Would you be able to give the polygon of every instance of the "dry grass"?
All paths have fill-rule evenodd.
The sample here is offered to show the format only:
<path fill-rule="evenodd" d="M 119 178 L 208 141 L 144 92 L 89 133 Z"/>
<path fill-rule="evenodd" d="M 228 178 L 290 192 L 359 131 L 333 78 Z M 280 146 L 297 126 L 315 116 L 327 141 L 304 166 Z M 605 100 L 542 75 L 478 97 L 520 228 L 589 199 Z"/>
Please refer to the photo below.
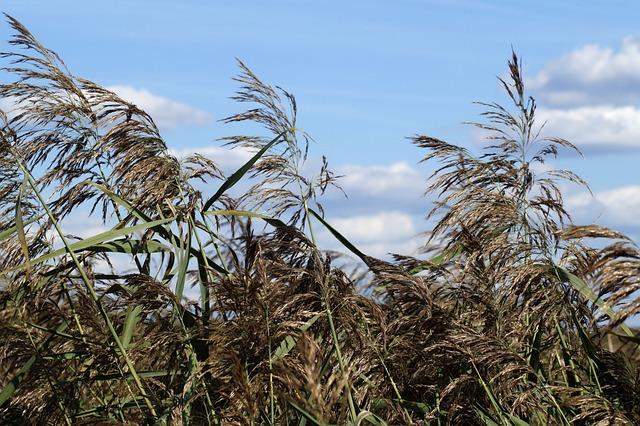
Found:
<path fill-rule="evenodd" d="M 424 161 L 441 163 L 427 190 L 442 200 L 427 216 L 436 223 L 425 243 L 423 259 L 398 256 L 393 263 L 367 257 L 323 219 L 319 197 L 336 179 L 325 162 L 316 177 L 302 173 L 309 146 L 306 134 L 296 128 L 294 96 L 262 82 L 242 63 L 237 101 L 251 104 L 249 111 L 228 117 L 227 122 L 253 122 L 263 125 L 270 137 L 230 136 L 224 141 L 254 150 L 254 157 L 228 178 L 208 159 L 196 154 L 182 162 L 172 157 L 150 116 L 95 83 L 73 76 L 56 54 L 43 47 L 18 21 L 8 18 L 16 34 L 11 43 L 23 51 L 2 54 L 15 81 L 0 87 L 1 96 L 15 100 L 17 110 L 2 112 L 0 139 L 0 422 L 11 425 L 68 424 L 275 425 L 348 424 L 631 425 L 640 423 L 640 388 L 638 378 L 638 337 L 623 323 L 640 310 L 635 294 L 639 284 L 640 252 L 621 233 L 595 226 L 576 226 L 564 209 L 559 184 L 563 178 L 584 185 L 579 177 L 565 170 L 536 174 L 533 165 L 574 146 L 565 140 L 541 137 L 535 119 L 535 101 L 525 95 L 520 65 L 515 54 L 509 63 L 510 79 L 502 82 L 514 105 L 512 110 L 486 103 L 488 124 L 475 124 L 489 133 L 492 142 L 480 158 L 458 146 L 426 136 L 414 136 L 412 141 L 427 154 Z M 317 247 L 312 226 L 324 226 L 365 263 L 370 276 L 365 293 L 359 290 L 364 280 Z M 116 225 L 106 232 L 81 240 L 70 238 L 60 230 L 69 213 L 91 209 Z M 126 274 L 110 270 L 108 261 L 119 254 L 134 258 L 136 271 Z M 227 191 L 243 178 L 253 183 L 240 199 L 231 198 Z M 204 179 L 217 191 L 203 195 L 194 188 L 194 180 Z M 190 286 L 200 292 L 199 300 L 187 301 L 183 295 Z M 595 238 L 611 241 L 597 248 L 588 245 Z"/>

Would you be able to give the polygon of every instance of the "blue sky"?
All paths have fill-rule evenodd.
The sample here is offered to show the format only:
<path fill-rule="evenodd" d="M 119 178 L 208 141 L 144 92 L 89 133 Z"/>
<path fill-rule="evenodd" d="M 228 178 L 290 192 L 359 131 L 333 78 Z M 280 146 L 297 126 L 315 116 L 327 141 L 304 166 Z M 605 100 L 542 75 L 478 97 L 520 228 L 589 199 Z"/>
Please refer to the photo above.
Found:
<path fill-rule="evenodd" d="M 274 0 L 270 1 L 113 1 L 105 2 L 3 0 L 1 10 L 22 22 L 43 44 L 60 54 L 72 73 L 106 86 L 150 112 L 174 153 L 204 152 L 227 168 L 239 164 L 243 157 L 222 150 L 215 138 L 243 132 L 241 127 L 221 124 L 218 120 L 242 110 L 243 106 L 228 100 L 239 86 L 231 80 L 239 71 L 235 58 L 240 59 L 267 84 L 280 85 L 296 96 L 299 111 L 298 124 L 318 142 L 311 146 L 311 156 L 326 155 L 336 173 L 345 175 L 341 183 L 349 198 L 330 193 L 325 202 L 327 218 L 368 254 L 383 256 L 387 251 L 410 254 L 424 239 L 415 236 L 429 227 L 423 220 L 432 202 L 420 196 L 434 165 L 417 164 L 425 155 L 404 138 L 419 133 L 477 149 L 481 142 L 465 121 L 477 121 L 482 110 L 474 101 L 508 103 L 495 78 L 505 75 L 512 48 L 522 57 L 530 94 L 538 100 L 540 118 L 547 121 L 545 135 L 566 138 L 582 149 L 587 159 L 571 155 L 552 162 L 551 167 L 574 170 L 590 184 L 595 196 L 575 186 L 566 186 L 565 199 L 577 224 L 599 223 L 620 230 L 640 242 L 640 3 L 633 1 L 480 1 L 449 0 L 341 1 Z M 0 24 L 0 48 L 6 50 L 11 28 Z"/>

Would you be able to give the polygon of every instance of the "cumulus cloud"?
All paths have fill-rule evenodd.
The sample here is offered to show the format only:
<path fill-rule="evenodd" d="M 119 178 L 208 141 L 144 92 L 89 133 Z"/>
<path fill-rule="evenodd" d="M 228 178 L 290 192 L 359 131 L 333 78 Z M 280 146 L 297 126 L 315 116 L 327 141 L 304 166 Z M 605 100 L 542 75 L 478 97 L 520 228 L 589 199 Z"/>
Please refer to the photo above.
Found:
<path fill-rule="evenodd" d="M 617 150 L 640 149 L 640 109 L 637 104 L 640 100 L 640 36 L 624 38 L 617 50 L 606 46 L 590 44 L 576 49 L 549 63 L 531 78 L 526 79 L 526 85 L 541 102 L 542 107 L 538 109 L 538 117 L 546 123 L 545 135 L 564 138 L 575 144 L 585 152 L 600 153 Z"/>
<path fill-rule="evenodd" d="M 624 38 L 619 49 L 615 52 L 613 48 L 592 44 L 581 47 L 548 64 L 533 77 L 526 82 L 528 88 L 533 90 L 541 101 L 556 107 L 570 107 L 590 105 L 623 105 L 635 103 L 640 99 L 640 36 Z"/>
<path fill-rule="evenodd" d="M 167 130 L 171 131 L 182 125 L 205 125 L 209 124 L 213 121 L 213 117 L 209 112 L 203 111 L 183 103 L 172 100 L 168 98 L 156 95 L 145 89 L 126 86 L 112 86 L 107 88 L 115 93 L 125 100 L 134 104 L 147 112 L 153 119 L 158 127 L 162 130 Z M 13 118 L 19 113 L 20 105 L 12 98 L 2 98 L 0 101 L 0 109 L 6 113 L 9 118 Z"/>
<path fill-rule="evenodd" d="M 156 95 L 145 89 L 126 86 L 113 86 L 107 88 L 114 92 L 124 99 L 136 105 L 147 112 L 154 120 L 159 128 L 163 130 L 174 130 L 181 125 L 207 125 L 213 121 L 213 117 L 210 113 L 195 108 L 186 104 L 172 100 L 168 98 Z"/>
<path fill-rule="evenodd" d="M 344 197 L 339 191 L 332 191 L 319 199 L 327 213 L 327 221 L 365 254 L 387 259 L 389 253 L 412 255 L 426 240 L 418 234 L 425 230 L 423 220 L 431 206 L 422 194 L 427 184 L 426 180 L 430 172 L 423 171 L 404 162 L 385 165 L 343 165 L 334 169 L 335 173 L 343 176 L 338 182 L 349 198 Z M 319 228 L 320 247 L 342 251 L 347 250 L 325 230 Z"/>
<path fill-rule="evenodd" d="M 352 214 L 367 214 L 373 210 L 400 210 L 415 213 L 426 213 L 426 201 L 422 196 L 427 184 L 426 179 L 429 174 L 414 168 L 404 161 L 388 165 L 376 165 L 366 166 L 358 165 L 342 166 L 334 169 L 335 174 L 343 176 L 337 181 L 349 198 L 345 201 L 339 192 L 332 192 L 329 196 L 324 198 L 327 202 L 340 203 L 342 206 L 331 206 L 329 212 L 334 208 L 348 209 Z"/>
<path fill-rule="evenodd" d="M 417 237 L 418 233 L 414 217 L 404 212 L 398 211 L 381 211 L 367 215 L 361 215 L 333 218 L 327 218 L 331 225 L 335 228 L 352 243 L 366 254 L 379 257 L 387 257 L 388 253 L 413 254 L 420 245 L 421 239 Z M 319 235 L 324 248 L 332 248 L 342 251 L 346 251 L 326 230 L 322 230 Z"/>
<path fill-rule="evenodd" d="M 592 196 L 587 193 L 576 194 L 565 199 L 567 210 L 571 213 L 575 223 L 580 224 L 597 223 L 620 231 L 635 239 L 640 237 L 640 203 L 640 185 L 631 185 L 597 192 Z"/>
<path fill-rule="evenodd" d="M 7 113 L 8 118 L 11 118 L 15 116 L 16 102 L 12 99 L 14 98 L 2 97 L 4 98 L 0 98 L 0 110 L 2 110 L 6 115 Z"/>
<path fill-rule="evenodd" d="M 372 215 L 364 216 L 355 216 L 351 217 L 334 219 L 332 223 L 335 228 L 344 230 L 344 235 L 355 240 L 368 242 L 377 241 L 381 242 L 399 240 L 405 239 L 414 235 L 416 231 L 412 217 L 402 212 L 396 211 L 388 212 L 384 211 Z"/>
<path fill-rule="evenodd" d="M 608 150 L 629 149 L 640 149 L 640 109 L 633 106 L 622 106 L 618 107 L 604 106 L 587 106 L 575 108 L 564 109 L 550 108 L 540 108 L 537 112 L 538 117 L 542 122 L 546 122 L 544 134 L 549 136 L 564 138 L 580 147 L 583 151 L 604 152 Z"/>
<path fill-rule="evenodd" d="M 226 172 L 233 172 L 246 163 L 255 153 L 241 147 L 230 149 L 228 147 L 214 146 L 204 146 L 206 147 L 175 149 L 170 149 L 171 152 L 175 157 L 180 158 L 185 157 L 192 154 L 197 153 L 211 159 L 221 168 Z"/>
<path fill-rule="evenodd" d="M 417 170 L 405 162 L 398 162 L 390 165 L 354 166 L 344 166 L 340 168 L 340 174 L 345 176 L 341 180 L 343 187 L 361 191 L 366 194 L 395 193 L 398 191 L 404 191 L 415 186 L 416 179 L 422 179 Z"/>

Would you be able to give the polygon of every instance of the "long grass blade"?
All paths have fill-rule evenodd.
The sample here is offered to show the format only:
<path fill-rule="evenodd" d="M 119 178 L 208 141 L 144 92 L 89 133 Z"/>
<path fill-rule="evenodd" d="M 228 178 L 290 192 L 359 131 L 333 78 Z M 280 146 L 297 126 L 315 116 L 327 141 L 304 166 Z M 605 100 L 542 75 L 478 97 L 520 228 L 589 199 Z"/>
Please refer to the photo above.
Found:
<path fill-rule="evenodd" d="M 69 324 L 67 322 L 63 322 L 56 328 L 55 333 L 52 333 L 40 346 L 36 348 L 36 354 L 32 355 L 23 365 L 12 379 L 8 383 L 0 394 L 0 407 L 4 405 L 6 401 L 10 398 L 28 373 L 36 361 L 39 355 L 38 354 L 48 349 L 49 345 L 53 340 L 55 336 L 67 329 Z"/>
<path fill-rule="evenodd" d="M 17 234 L 25 261 L 25 267 L 28 273 L 30 269 L 31 265 L 30 256 L 25 231 L 25 224 L 23 223 L 22 208 L 22 199 L 24 195 L 26 188 L 27 182 L 27 178 L 25 177 L 22 182 L 16 203 L 15 214 L 16 226 Z"/>
<path fill-rule="evenodd" d="M 569 282 L 572 286 L 591 302 L 595 304 L 611 318 L 615 316 L 615 311 L 610 307 L 606 307 L 604 301 L 581 279 L 565 269 L 555 265 L 554 270 L 558 277 L 565 282 Z M 631 337 L 635 336 L 629 327 L 624 323 L 620 324 L 620 326 L 627 335 Z"/>
<path fill-rule="evenodd" d="M 298 338 L 292 335 L 288 335 L 283 339 L 278 347 L 274 352 L 271 359 L 273 363 L 274 362 L 283 358 L 296 346 Z M 299 331 L 306 331 L 320 318 L 320 314 L 316 314 L 307 321 L 306 323 L 299 327 Z"/>
<path fill-rule="evenodd" d="M 130 344 L 133 333 L 134 332 L 136 323 L 138 322 L 140 313 L 144 310 L 142 305 L 138 305 L 134 306 L 128 306 L 127 313 L 125 318 L 123 330 L 121 335 L 121 339 L 124 349 L 128 349 Z"/>
<path fill-rule="evenodd" d="M 261 149 L 248 161 L 228 178 L 215 193 L 215 194 L 206 201 L 203 207 L 203 211 L 207 211 L 224 193 L 235 185 L 271 147 L 280 141 L 288 133 L 295 131 L 297 129 L 287 129 L 279 134 L 268 143 Z"/>
<path fill-rule="evenodd" d="M 114 229 L 98 234 L 68 245 L 68 247 L 61 248 L 32 260 L 30 265 L 35 265 L 64 255 L 70 251 L 74 252 L 89 251 L 95 246 L 100 251 L 104 251 L 104 243 L 108 241 L 124 235 L 129 235 L 175 221 L 175 217 L 162 219 L 125 228 Z M 0 271 L 0 276 L 24 269 L 27 267 L 26 263 L 4 271 Z"/>
<path fill-rule="evenodd" d="M 362 252 L 337 230 L 331 225 L 319 214 L 312 209 L 309 209 L 309 213 L 316 219 L 341 243 L 350 251 L 363 261 L 367 266 L 370 266 L 371 258 Z"/>
<path fill-rule="evenodd" d="M 277 228 L 282 227 L 288 227 L 282 220 L 266 215 L 258 213 L 248 211 L 238 210 L 212 210 L 210 211 L 205 211 L 204 214 L 207 215 L 232 216 L 243 217 L 257 218 L 263 220 L 270 225 Z"/>
<path fill-rule="evenodd" d="M 4 240 L 14 234 L 18 232 L 18 226 L 12 226 L 0 232 L 0 241 Z M 22 218 L 22 226 L 23 228 L 43 218 L 47 214 L 43 213 L 24 221 Z"/>

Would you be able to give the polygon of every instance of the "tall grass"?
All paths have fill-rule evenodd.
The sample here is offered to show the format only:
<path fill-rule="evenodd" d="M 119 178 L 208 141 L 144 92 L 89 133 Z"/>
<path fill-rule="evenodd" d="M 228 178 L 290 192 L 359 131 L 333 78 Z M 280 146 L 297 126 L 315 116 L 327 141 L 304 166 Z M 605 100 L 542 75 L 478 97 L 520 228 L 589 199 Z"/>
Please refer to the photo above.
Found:
<path fill-rule="evenodd" d="M 326 220 L 318 197 L 337 180 L 325 161 L 316 176 L 306 176 L 303 166 L 309 148 L 307 135 L 297 127 L 294 96 L 264 83 L 241 62 L 236 100 L 249 105 L 248 111 L 230 116 L 225 122 L 254 122 L 263 126 L 266 136 L 229 136 L 228 145 L 253 150 L 253 158 L 227 178 L 212 160 L 196 154 L 181 161 L 171 156 L 150 115 L 95 83 L 72 75 L 58 56 L 40 44 L 17 20 L 7 17 L 16 34 L 10 43 L 23 50 L 2 54 L 14 82 L 0 86 L 1 96 L 15 103 L 15 110 L 1 112 L 0 146 L 0 421 L 4 424 L 169 424 L 173 425 L 478 424 L 501 425 L 638 424 L 640 405 L 637 362 L 632 358 L 640 340 L 624 322 L 640 310 L 633 296 L 639 285 L 640 255 L 637 246 L 615 231 L 593 225 L 575 226 L 564 208 L 558 182 L 565 179 L 585 185 L 578 176 L 563 170 L 537 174 L 535 165 L 575 147 L 565 140 L 541 137 L 535 118 L 535 101 L 525 94 L 520 64 L 515 54 L 509 63 L 510 79 L 501 82 L 514 105 L 485 104 L 487 124 L 477 124 L 492 140 L 480 158 L 461 147 L 425 135 L 411 138 L 426 154 L 424 161 L 440 163 L 427 190 L 441 200 L 428 215 L 434 225 L 420 257 L 397 256 L 393 263 L 373 258 L 360 251 Z M 360 258 L 371 275 L 366 293 L 356 289 L 362 279 L 340 266 L 315 242 L 314 227 L 326 227 L 348 251 Z M 99 215 L 110 229 L 83 239 L 70 237 L 63 231 L 71 213 L 88 211 Z M 119 255 L 131 259 L 134 270 L 126 273 L 110 266 Z M 235 199 L 230 190 L 240 181 L 249 180 L 249 190 Z M 201 194 L 197 180 L 205 181 L 212 194 Z M 196 301 L 184 297 L 189 288 L 198 291 Z M 594 237 L 610 242 L 591 247 Z"/>

